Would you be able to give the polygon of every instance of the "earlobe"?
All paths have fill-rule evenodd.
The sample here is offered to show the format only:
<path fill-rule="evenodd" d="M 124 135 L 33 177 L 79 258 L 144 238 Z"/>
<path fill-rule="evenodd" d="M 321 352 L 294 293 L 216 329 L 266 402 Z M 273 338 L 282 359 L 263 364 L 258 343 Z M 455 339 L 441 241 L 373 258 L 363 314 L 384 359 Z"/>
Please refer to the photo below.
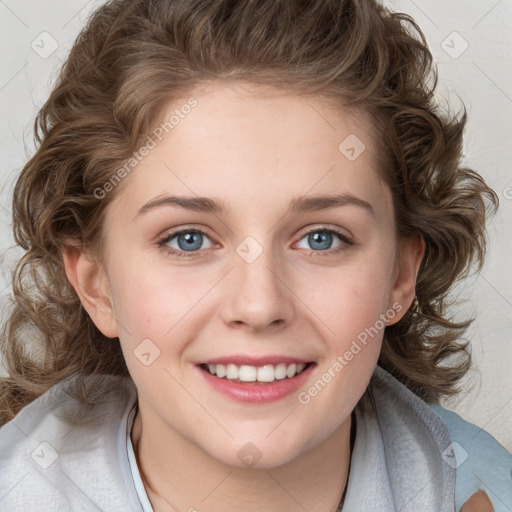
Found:
<path fill-rule="evenodd" d="M 104 335 L 110 338 L 114 338 L 118 336 L 118 330 L 115 318 L 113 306 L 107 274 L 99 261 L 79 247 L 74 245 L 67 245 L 61 250 L 67 277 L 73 287 L 77 293 L 82 304 L 97 327 Z"/>
<path fill-rule="evenodd" d="M 397 303 L 402 305 L 401 313 L 393 318 L 393 321 L 389 322 L 388 325 L 398 322 L 406 313 L 410 307 L 415 297 L 415 291 L 417 275 L 425 252 L 425 241 L 421 235 L 417 234 L 401 241 L 399 247 L 400 252 L 397 265 L 393 287 L 390 298 L 390 306 Z"/>

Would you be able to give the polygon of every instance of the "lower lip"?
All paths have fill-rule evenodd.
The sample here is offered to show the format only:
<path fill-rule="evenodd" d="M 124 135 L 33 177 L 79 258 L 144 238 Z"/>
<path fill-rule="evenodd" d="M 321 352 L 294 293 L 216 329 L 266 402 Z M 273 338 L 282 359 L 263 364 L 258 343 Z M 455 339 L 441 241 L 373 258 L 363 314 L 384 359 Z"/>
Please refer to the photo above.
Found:
<path fill-rule="evenodd" d="M 200 367 L 197 367 L 208 383 L 214 390 L 224 395 L 241 402 L 248 403 L 267 403 L 277 401 L 297 391 L 307 380 L 315 364 L 311 364 L 299 374 L 293 377 L 274 381 L 270 383 L 250 382 L 237 382 L 223 378 L 216 377 Z"/>

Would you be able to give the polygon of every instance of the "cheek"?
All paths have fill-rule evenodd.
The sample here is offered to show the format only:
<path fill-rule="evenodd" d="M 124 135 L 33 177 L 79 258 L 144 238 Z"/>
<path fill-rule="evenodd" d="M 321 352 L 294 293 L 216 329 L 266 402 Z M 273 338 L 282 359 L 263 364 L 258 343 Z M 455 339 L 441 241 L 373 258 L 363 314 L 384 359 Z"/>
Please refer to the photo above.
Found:
<path fill-rule="evenodd" d="M 348 265 L 326 275 L 318 273 L 310 276 L 307 282 L 297 283 L 297 289 L 301 290 L 298 295 L 305 298 L 304 302 L 319 318 L 324 326 L 327 337 L 336 339 L 341 348 L 348 338 L 355 338 L 361 332 L 375 325 L 381 314 L 385 314 L 389 306 L 389 300 L 392 288 L 390 270 L 393 265 L 373 259 L 360 262 L 355 265 Z M 380 321 L 377 327 L 382 327 Z"/>
<path fill-rule="evenodd" d="M 212 276 L 206 280 L 202 280 L 198 273 L 194 273 L 192 278 L 189 271 L 184 271 L 177 268 L 164 267 L 160 270 L 147 264 L 139 266 L 138 272 L 130 272 L 129 268 L 122 269 L 113 276 L 114 288 L 114 304 L 117 318 L 124 323 L 129 332 L 140 335 L 162 337 L 183 317 L 196 305 L 209 288 Z"/>
<path fill-rule="evenodd" d="M 114 309 L 119 328 L 119 338 L 127 365 L 133 375 L 145 375 L 146 370 L 151 370 L 152 380 L 158 371 L 170 367 L 180 358 L 190 340 L 197 336 L 197 332 L 206 319 L 211 318 L 212 308 L 209 292 L 219 278 L 211 269 L 205 271 L 175 268 L 165 265 L 133 264 L 125 260 L 123 267 L 116 268 L 112 274 Z M 131 272 L 130 268 L 137 268 L 138 272 Z M 150 368 L 146 368 L 146 363 L 150 363 Z"/>
<path fill-rule="evenodd" d="M 396 310 L 388 307 L 390 288 L 389 269 L 385 263 L 380 264 L 374 260 L 371 264 L 356 266 L 339 272 L 338 279 L 333 279 L 322 291 L 315 294 L 316 303 L 311 307 L 322 321 L 314 321 L 321 331 L 321 335 L 324 341 L 325 354 L 318 362 L 315 379 L 298 395 L 298 402 L 308 417 L 325 418 L 319 433 L 311 432 L 312 438 L 317 439 L 318 435 L 327 435 L 337 428 L 341 418 L 346 418 L 366 389 L 379 357 L 386 318 L 391 319 L 396 315 Z"/>

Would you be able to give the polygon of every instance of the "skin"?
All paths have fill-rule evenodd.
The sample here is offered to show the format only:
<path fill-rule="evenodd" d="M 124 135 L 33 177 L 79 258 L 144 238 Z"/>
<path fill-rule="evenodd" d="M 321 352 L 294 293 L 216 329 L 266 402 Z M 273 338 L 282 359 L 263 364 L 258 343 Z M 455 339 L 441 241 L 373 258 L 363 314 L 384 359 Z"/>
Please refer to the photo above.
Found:
<path fill-rule="evenodd" d="M 494 512 L 494 509 L 490 500 L 487 495 L 484 491 L 480 491 L 475 494 L 465 503 L 461 509 L 461 512 Z"/>
<path fill-rule="evenodd" d="M 416 277 L 425 247 L 420 236 L 397 242 L 391 192 L 378 173 L 377 158 L 367 119 L 330 110 L 323 101 L 250 84 L 215 82 L 206 88 L 192 91 L 199 104 L 146 156 L 120 185 L 106 211 L 105 224 L 106 242 L 102 256 L 71 245 L 63 251 L 67 274 L 94 322 L 106 336 L 119 338 L 130 374 L 137 385 L 139 409 L 131 434 L 149 498 L 156 512 L 169 510 L 246 511 L 277 510 L 322 512 L 335 511 L 346 483 L 349 459 L 350 414 L 367 386 L 380 352 L 383 329 L 306 405 L 298 403 L 297 392 L 268 405 L 241 403 L 218 393 L 207 384 L 197 364 L 207 359 L 230 355 L 289 355 L 317 363 L 302 391 L 318 380 L 361 333 L 397 304 L 401 308 L 387 324 L 399 321 L 413 301 Z M 290 201 L 299 196 L 349 193 L 371 204 L 372 212 L 354 203 L 322 211 L 286 213 Z M 201 196 L 221 200 L 227 208 L 223 213 L 198 212 L 167 204 L 137 214 L 146 203 L 170 194 L 190 197 Z M 206 229 L 201 248 L 190 257 L 178 257 L 169 250 L 180 250 L 177 237 L 158 245 L 172 230 Z M 324 233 L 326 228 L 339 229 L 350 244 L 333 233 L 331 245 L 324 252 L 309 243 L 305 228 Z M 349 134 L 355 134 L 367 147 L 358 158 L 350 162 L 337 148 Z M 144 365 L 133 353 L 145 338 L 161 352 L 149 366 Z M 235 250 L 250 235 L 263 252 L 249 264 Z M 238 454 L 250 441 L 262 456 L 254 467 L 245 466 Z M 167 114 L 186 102 L 186 98 L 169 105 Z"/>

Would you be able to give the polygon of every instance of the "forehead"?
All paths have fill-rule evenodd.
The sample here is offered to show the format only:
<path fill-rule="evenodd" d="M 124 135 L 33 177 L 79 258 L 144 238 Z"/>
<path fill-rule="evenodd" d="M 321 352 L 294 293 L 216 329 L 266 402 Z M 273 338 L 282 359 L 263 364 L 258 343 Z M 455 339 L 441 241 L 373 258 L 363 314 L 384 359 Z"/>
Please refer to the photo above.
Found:
<path fill-rule="evenodd" d="M 162 110 L 160 131 L 167 126 L 163 139 L 159 140 L 153 135 L 155 146 L 135 167 L 123 185 L 125 189 L 119 198 L 129 198 L 129 204 L 142 206 L 143 202 L 163 194 L 210 196 L 222 199 L 227 208 L 248 208 L 256 203 L 263 207 L 289 202 L 291 198 L 307 194 L 348 193 L 359 196 L 369 202 L 386 203 L 385 187 L 379 176 L 371 125 L 364 113 L 350 113 L 333 107 L 320 98 L 302 96 L 292 92 L 242 82 L 230 83 L 220 82 L 197 88 L 188 95 L 173 101 Z M 183 105 L 191 104 L 191 97 L 196 102 L 193 108 L 181 109 Z M 164 124 L 174 117 L 172 128 Z"/>

